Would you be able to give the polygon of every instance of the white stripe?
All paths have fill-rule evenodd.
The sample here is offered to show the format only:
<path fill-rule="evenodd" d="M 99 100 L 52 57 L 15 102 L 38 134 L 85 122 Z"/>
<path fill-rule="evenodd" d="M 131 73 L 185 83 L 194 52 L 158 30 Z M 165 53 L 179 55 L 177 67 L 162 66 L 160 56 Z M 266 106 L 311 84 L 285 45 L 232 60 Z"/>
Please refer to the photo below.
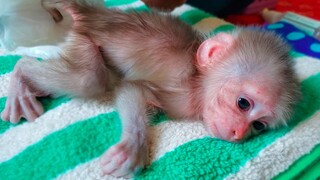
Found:
<path fill-rule="evenodd" d="M 2 97 L 6 97 L 8 94 L 9 87 L 10 77 L 11 73 L 7 73 L 0 76 L 0 98 Z"/>
<path fill-rule="evenodd" d="M 189 5 L 185 4 L 183 4 L 183 5 L 176 8 L 170 13 L 177 16 L 178 16 L 188 11 L 190 11 L 195 9 L 197 9 Z"/>
<path fill-rule="evenodd" d="M 229 24 L 231 24 L 219 18 L 213 17 L 207 17 L 209 18 L 205 18 L 193 25 L 193 29 L 194 28 L 204 34 L 208 33 L 220 26 Z"/>
<path fill-rule="evenodd" d="M 320 63 L 319 59 L 316 59 L 311 57 L 305 56 L 306 57 L 301 57 L 295 58 L 295 63 L 296 61 L 295 68 L 296 73 L 297 71 L 298 77 L 301 81 L 302 80 L 307 78 L 311 76 L 320 72 Z"/>
<path fill-rule="evenodd" d="M 166 153 L 172 151 L 178 147 L 186 143 L 209 135 L 201 122 L 197 121 L 183 120 L 177 121 L 168 121 L 155 126 L 149 128 L 149 137 L 151 137 L 149 144 L 150 146 L 150 163 L 156 161 Z M 100 171 L 99 164 L 96 160 L 86 163 L 81 165 L 61 176 L 61 179 L 71 179 L 74 177 L 81 177 L 85 178 L 86 176 L 91 177 L 95 177 L 92 179 L 106 179 L 111 178 L 108 176 L 104 177 Z M 305 56 L 303 60 L 306 60 Z M 311 73 L 309 76 L 313 74 Z"/>
<path fill-rule="evenodd" d="M 201 121 L 191 120 L 179 120 L 173 121 L 171 120 L 166 122 L 150 128 L 150 133 L 149 137 L 151 138 L 150 143 L 150 156 L 152 161 L 158 160 L 161 157 L 166 153 L 173 150 L 179 146 L 193 140 L 201 138 L 209 135 L 205 129 Z"/>
<path fill-rule="evenodd" d="M 99 159 L 98 158 L 93 160 L 78 166 L 76 168 L 69 171 L 64 174 L 63 174 L 58 177 L 57 176 L 57 180 L 66 180 L 83 179 L 108 180 L 127 180 L 123 178 L 114 178 L 116 177 L 106 175 L 104 176 L 101 169 L 99 165 L 100 165 Z"/>
<path fill-rule="evenodd" d="M 146 6 L 145 5 L 142 1 L 137 1 L 135 2 L 134 2 L 130 4 L 121 5 L 117 6 L 111 6 L 111 8 L 115 8 L 123 10 L 131 9 L 135 9 L 142 6 Z M 108 3 L 106 4 L 107 6 L 108 8 Z"/>
<path fill-rule="evenodd" d="M 100 114 L 109 112 L 112 110 L 110 106 L 110 101 L 105 100 L 103 101 L 93 101 L 77 99 L 74 99 L 54 109 L 49 111 L 41 116 L 34 122 L 28 122 L 8 130 L 0 136 L 0 163 L 5 161 L 11 158 L 21 152 L 26 148 L 31 145 L 37 142 L 46 136 L 71 124 L 82 121 L 86 119 Z"/>
<path fill-rule="evenodd" d="M 269 179 L 287 167 L 298 158 L 310 151 L 311 148 L 316 144 L 320 142 L 320 134 L 317 132 L 320 127 L 320 112 L 317 115 L 309 120 L 302 123 L 293 130 L 260 153 L 258 158 L 250 164 L 243 168 L 244 172 L 228 178 L 243 179 Z M 184 121 L 169 121 L 150 128 L 150 133 L 149 137 L 152 137 L 150 144 L 150 151 L 151 162 L 152 162 L 158 159 L 166 153 L 173 150 L 179 146 L 193 140 L 208 136 L 208 134 L 200 121 L 190 121 L 186 120 Z M 99 166 L 99 160 L 96 159 L 78 166 L 74 169 L 69 171 L 65 174 L 61 175 L 58 179 L 73 179 L 76 177 L 80 177 L 80 179 L 105 179 L 112 178 L 109 176 L 103 176 Z M 263 173 L 268 173 L 270 178 L 264 178 L 269 176 Z M 274 169 L 274 165 L 278 165 Z M 247 167 L 249 171 L 245 171 Z M 256 176 L 252 176 L 253 173 Z"/>
<path fill-rule="evenodd" d="M 148 129 L 150 134 L 147 136 L 151 137 L 149 143 L 150 153 L 149 157 L 151 157 L 150 162 L 152 162 L 158 159 L 167 152 L 174 150 L 177 147 L 185 143 L 208 135 L 201 122 L 197 121 L 183 120 L 177 121 L 170 121 L 164 122 L 156 126 L 151 127 Z M 58 179 L 98 179 L 114 179 L 110 176 L 103 176 L 101 170 L 100 166 L 99 159 L 95 159 L 93 160 L 78 166 L 74 169 L 73 169 L 58 177 Z"/>
<path fill-rule="evenodd" d="M 47 45 L 38 45 L 40 46 L 28 47 L 19 47 L 12 51 L 7 54 L 14 55 L 27 56 L 40 58 L 44 59 L 48 59 L 50 58 L 55 59 L 59 59 L 60 57 L 60 50 L 61 50 L 59 46 Z"/>
<path fill-rule="evenodd" d="M 313 117 L 308 120 L 306 120 L 301 123 L 291 131 L 271 144 L 260 152 L 257 157 L 247 162 L 245 166 L 240 169 L 240 171 L 235 174 L 229 176 L 227 179 L 250 179 L 254 180 L 259 179 L 270 179 L 287 169 L 290 165 L 301 157 L 301 156 L 310 152 L 314 146 L 320 143 L 320 135 L 319 131 L 320 127 L 320 110 Z"/>

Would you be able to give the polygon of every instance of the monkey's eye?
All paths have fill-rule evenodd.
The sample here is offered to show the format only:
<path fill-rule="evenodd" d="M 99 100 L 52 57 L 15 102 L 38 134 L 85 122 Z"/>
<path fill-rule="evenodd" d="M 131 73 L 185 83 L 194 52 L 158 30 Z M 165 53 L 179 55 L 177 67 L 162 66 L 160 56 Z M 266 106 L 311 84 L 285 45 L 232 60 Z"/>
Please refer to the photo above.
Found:
<path fill-rule="evenodd" d="M 266 123 L 259 121 L 254 121 L 252 125 L 253 125 L 253 126 L 257 131 L 261 131 L 265 129 L 266 129 L 267 126 Z"/>
<path fill-rule="evenodd" d="M 237 101 L 238 106 L 241 110 L 248 111 L 249 110 L 251 105 L 250 106 L 250 102 L 246 99 L 242 97 L 239 97 Z"/>

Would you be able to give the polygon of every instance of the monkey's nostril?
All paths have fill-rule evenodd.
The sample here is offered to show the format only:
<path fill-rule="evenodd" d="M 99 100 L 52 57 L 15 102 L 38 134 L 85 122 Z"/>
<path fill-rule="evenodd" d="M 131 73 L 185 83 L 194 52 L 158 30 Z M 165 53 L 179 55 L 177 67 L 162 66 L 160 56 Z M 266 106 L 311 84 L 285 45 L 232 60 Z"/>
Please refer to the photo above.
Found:
<path fill-rule="evenodd" d="M 238 135 L 237 130 L 233 130 L 231 136 L 230 140 L 234 141 L 238 141 L 241 140 L 241 137 L 239 137 L 239 133 Z"/>
<path fill-rule="evenodd" d="M 236 131 L 235 129 L 232 133 L 233 136 L 236 136 Z"/>
<path fill-rule="evenodd" d="M 233 140 L 235 141 L 239 141 L 243 139 L 245 135 L 245 131 L 238 130 L 234 130 L 233 133 Z"/>

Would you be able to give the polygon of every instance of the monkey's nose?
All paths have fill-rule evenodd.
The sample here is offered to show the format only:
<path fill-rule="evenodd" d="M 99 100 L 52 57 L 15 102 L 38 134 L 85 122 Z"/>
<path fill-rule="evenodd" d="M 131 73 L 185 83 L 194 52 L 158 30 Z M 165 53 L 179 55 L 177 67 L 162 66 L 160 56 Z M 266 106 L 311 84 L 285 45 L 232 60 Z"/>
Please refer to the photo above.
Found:
<path fill-rule="evenodd" d="M 248 130 L 248 128 L 237 128 L 233 130 L 233 135 L 232 139 L 235 141 L 239 141 L 245 138 Z"/>

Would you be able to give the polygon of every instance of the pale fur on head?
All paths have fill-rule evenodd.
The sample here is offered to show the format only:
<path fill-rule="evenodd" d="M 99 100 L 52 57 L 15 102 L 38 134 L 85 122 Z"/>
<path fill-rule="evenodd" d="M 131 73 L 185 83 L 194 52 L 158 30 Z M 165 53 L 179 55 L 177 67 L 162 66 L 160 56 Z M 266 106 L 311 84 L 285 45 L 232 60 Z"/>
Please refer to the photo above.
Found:
<path fill-rule="evenodd" d="M 280 125 L 286 125 L 287 120 L 289 119 L 292 113 L 294 105 L 300 97 L 300 90 L 297 78 L 293 68 L 294 64 L 289 54 L 290 48 L 286 42 L 280 37 L 274 33 L 255 27 L 242 28 L 238 27 L 230 33 L 235 37 L 235 44 L 227 51 L 232 53 L 226 55 L 224 58 L 229 60 L 223 60 L 217 64 L 219 64 L 219 71 L 210 71 L 204 72 L 202 84 L 206 84 L 207 88 L 212 92 L 218 92 L 220 86 L 231 79 L 254 79 L 256 74 L 264 74 L 266 79 L 273 83 L 270 86 L 279 88 L 280 93 L 278 101 L 274 112 L 276 120 L 271 123 L 269 127 L 274 128 Z M 215 100 L 214 96 L 211 100 Z M 218 65 L 214 63 L 213 66 Z"/>

